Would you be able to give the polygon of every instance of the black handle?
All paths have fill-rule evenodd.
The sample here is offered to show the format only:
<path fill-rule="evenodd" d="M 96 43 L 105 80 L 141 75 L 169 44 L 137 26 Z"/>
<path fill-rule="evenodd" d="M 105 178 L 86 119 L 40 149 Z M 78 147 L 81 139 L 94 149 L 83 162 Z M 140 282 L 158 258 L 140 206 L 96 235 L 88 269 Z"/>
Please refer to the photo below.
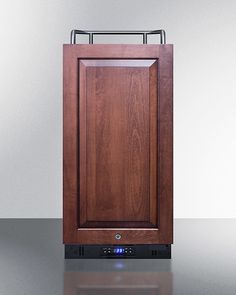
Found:
<path fill-rule="evenodd" d="M 160 44 L 166 44 L 166 35 L 165 31 L 161 29 L 162 30 L 144 31 L 91 31 L 77 30 L 73 30 L 71 31 L 70 42 L 72 44 L 76 44 L 76 35 L 82 34 L 83 35 L 89 35 L 89 44 L 93 44 L 93 36 L 96 35 L 142 35 L 143 37 L 143 44 L 147 44 L 147 36 L 150 35 L 157 34 L 155 35 L 160 35 Z"/>

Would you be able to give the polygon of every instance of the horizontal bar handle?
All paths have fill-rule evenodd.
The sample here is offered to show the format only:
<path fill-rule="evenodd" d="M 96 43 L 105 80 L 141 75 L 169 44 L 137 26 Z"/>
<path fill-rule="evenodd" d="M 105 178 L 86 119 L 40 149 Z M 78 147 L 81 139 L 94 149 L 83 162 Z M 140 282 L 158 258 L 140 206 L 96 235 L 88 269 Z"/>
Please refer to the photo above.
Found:
<path fill-rule="evenodd" d="M 89 44 L 93 44 L 93 39 L 94 35 L 142 35 L 143 39 L 143 44 L 147 44 L 147 36 L 150 35 L 160 35 L 160 44 L 166 44 L 166 35 L 165 31 L 161 29 L 162 30 L 144 31 L 91 31 L 77 30 L 73 30 L 71 31 L 70 40 L 70 44 L 76 44 L 76 35 L 88 35 L 89 37 Z"/>

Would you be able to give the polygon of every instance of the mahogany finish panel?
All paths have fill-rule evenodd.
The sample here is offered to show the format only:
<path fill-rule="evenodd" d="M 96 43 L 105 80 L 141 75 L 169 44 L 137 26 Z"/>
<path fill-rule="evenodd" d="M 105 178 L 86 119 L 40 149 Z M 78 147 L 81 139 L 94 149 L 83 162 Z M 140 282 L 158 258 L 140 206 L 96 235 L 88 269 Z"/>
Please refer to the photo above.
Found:
<path fill-rule="evenodd" d="M 64 119 L 63 130 L 64 134 L 63 147 L 63 213 L 64 243 L 93 244 L 169 244 L 173 242 L 172 161 L 172 45 L 64 45 Z M 122 235 L 120 240 L 115 239 L 116 232 Z"/>
<path fill-rule="evenodd" d="M 156 209 L 156 190 L 152 190 L 153 196 L 150 196 L 150 177 L 155 179 L 157 175 L 151 176 L 155 171 L 150 171 L 150 125 L 156 126 L 156 116 L 150 116 L 150 110 L 156 111 L 157 89 L 153 89 L 155 94 L 150 97 L 150 85 L 155 88 L 156 83 L 149 84 L 150 76 L 157 81 L 157 65 L 156 60 L 85 60 L 81 59 L 79 64 L 80 88 L 80 145 L 81 149 L 80 158 L 86 158 L 86 165 L 81 166 L 80 173 L 80 201 L 87 205 L 80 208 L 79 227 L 154 227 L 157 221 L 156 210 L 154 224 L 150 219 L 151 208 Z M 155 143 L 157 129 L 152 133 L 154 137 L 152 151 L 154 158 L 157 152 L 157 147 Z M 150 208 L 150 198 L 152 198 L 152 207 Z"/>

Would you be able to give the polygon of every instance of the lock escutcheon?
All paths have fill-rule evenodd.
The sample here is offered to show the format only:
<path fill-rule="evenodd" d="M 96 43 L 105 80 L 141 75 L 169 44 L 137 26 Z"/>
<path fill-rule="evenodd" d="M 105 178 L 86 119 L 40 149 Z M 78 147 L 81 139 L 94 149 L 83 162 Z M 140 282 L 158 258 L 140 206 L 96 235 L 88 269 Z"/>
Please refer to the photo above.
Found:
<path fill-rule="evenodd" d="M 119 240 L 121 239 L 121 234 L 117 233 L 115 236 L 116 239 Z"/>

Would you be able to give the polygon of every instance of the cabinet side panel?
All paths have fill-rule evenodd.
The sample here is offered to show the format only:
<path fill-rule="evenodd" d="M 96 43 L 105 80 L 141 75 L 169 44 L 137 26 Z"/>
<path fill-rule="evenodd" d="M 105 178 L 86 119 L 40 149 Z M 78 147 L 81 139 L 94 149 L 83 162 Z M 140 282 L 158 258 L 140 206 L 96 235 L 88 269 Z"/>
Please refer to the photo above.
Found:
<path fill-rule="evenodd" d="M 77 159 L 77 149 L 78 145 L 77 140 L 77 123 L 78 115 L 77 111 L 78 107 L 78 95 L 77 91 L 78 87 L 77 70 L 78 69 L 76 56 L 70 47 L 64 46 L 63 57 L 63 239 L 64 243 L 70 243 L 76 240 L 77 218 L 77 191 L 78 193 L 77 170 L 78 166 Z"/>
<path fill-rule="evenodd" d="M 159 207 L 158 209 L 160 213 L 158 222 L 160 230 L 160 241 L 169 241 L 169 243 L 173 243 L 173 45 L 162 45 L 160 48 L 159 71 L 158 96 L 158 167 L 158 201 Z"/>

